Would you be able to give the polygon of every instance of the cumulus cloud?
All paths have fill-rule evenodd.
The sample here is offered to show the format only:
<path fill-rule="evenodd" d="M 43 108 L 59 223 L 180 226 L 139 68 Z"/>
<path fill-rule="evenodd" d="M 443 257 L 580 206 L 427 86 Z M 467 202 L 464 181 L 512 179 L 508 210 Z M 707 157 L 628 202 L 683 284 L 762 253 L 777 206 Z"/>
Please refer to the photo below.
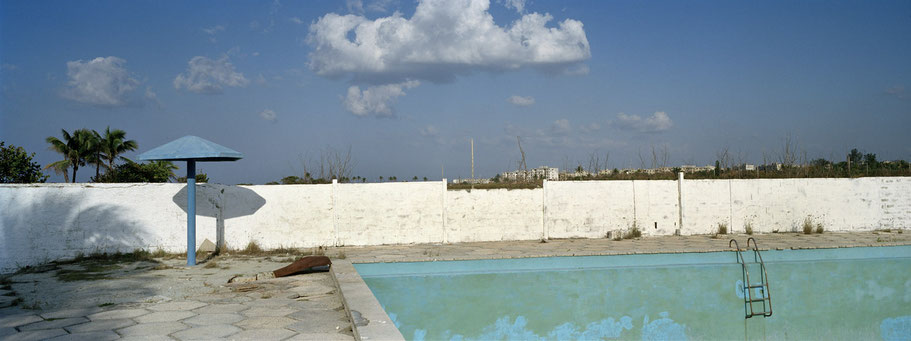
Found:
<path fill-rule="evenodd" d="M 543 69 L 569 68 L 590 58 L 590 47 L 581 21 L 569 19 L 547 26 L 553 19 L 552 15 L 535 13 L 525 14 L 507 26 L 498 26 L 489 11 L 489 0 L 421 0 L 418 4 L 413 16 L 407 19 L 397 12 L 390 16 L 371 20 L 361 15 L 328 13 L 311 25 L 307 41 L 313 48 L 308 66 L 319 75 L 336 78 L 348 76 L 375 84 L 397 83 L 409 79 L 437 81 L 451 81 L 458 74 L 489 70 L 513 70 L 525 67 L 539 67 Z M 358 13 L 356 0 L 348 3 L 353 12 Z"/>
<path fill-rule="evenodd" d="M 245 87 L 249 82 L 242 73 L 237 72 L 234 67 L 229 61 L 227 56 L 216 60 L 201 56 L 196 56 L 189 61 L 187 71 L 178 75 L 173 82 L 175 89 L 185 89 L 190 92 L 209 94 L 218 94 L 222 92 L 224 87 Z"/>
<path fill-rule="evenodd" d="M 274 122 L 276 120 L 277 116 L 275 112 L 270 109 L 266 109 L 262 111 L 259 114 L 260 117 L 265 120 Z"/>
<path fill-rule="evenodd" d="M 344 100 L 344 104 L 347 110 L 353 114 L 361 117 L 373 115 L 379 117 L 391 117 L 395 115 L 394 104 L 396 98 L 405 95 L 405 89 L 413 88 L 421 84 L 415 80 L 410 80 L 405 82 L 375 86 L 370 86 L 363 90 L 356 86 L 351 86 Z"/>
<path fill-rule="evenodd" d="M 673 122 L 665 112 L 656 112 L 650 116 L 644 118 L 638 115 L 629 115 L 622 113 L 618 113 L 615 125 L 620 128 L 631 129 L 644 133 L 650 133 L 666 131 L 673 126 Z"/>
<path fill-rule="evenodd" d="M 62 92 L 63 97 L 79 102 L 100 106 L 122 106 L 128 104 L 130 94 L 139 86 L 139 81 L 131 77 L 123 65 L 127 62 L 119 57 L 111 56 L 107 57 L 98 57 L 90 61 L 84 62 L 80 60 L 67 62 L 67 88 Z"/>
<path fill-rule="evenodd" d="M 507 98 L 507 101 L 512 104 L 519 106 L 530 106 L 536 103 L 534 98 L 530 96 L 526 97 L 516 95 L 510 96 L 512 97 Z"/>

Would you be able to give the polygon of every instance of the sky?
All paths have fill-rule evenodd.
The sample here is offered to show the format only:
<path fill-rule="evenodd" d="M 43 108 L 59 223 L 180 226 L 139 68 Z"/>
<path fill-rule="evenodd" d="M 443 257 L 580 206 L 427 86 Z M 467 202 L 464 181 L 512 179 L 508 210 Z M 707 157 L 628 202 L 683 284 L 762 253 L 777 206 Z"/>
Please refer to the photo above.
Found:
<path fill-rule="evenodd" d="M 195 135 L 244 153 L 246 158 L 236 162 L 202 163 L 198 166 L 213 182 L 261 184 L 315 168 L 322 152 L 352 150 L 353 174 L 376 182 L 379 177 L 447 179 L 471 177 L 470 140 L 474 141 L 475 175 L 486 178 L 516 168 L 521 158 L 516 139 L 520 136 L 528 167 L 587 168 L 593 154 L 610 168 L 652 167 L 652 149 L 670 165 L 711 165 L 725 149 L 733 162 L 760 163 L 778 160 L 785 140 L 797 144 L 800 156 L 841 160 L 851 148 L 877 154 L 880 161 L 911 158 L 911 1 L 661 1 L 401 0 L 295 1 L 0 1 L 0 141 L 26 148 L 42 166 L 63 158 L 48 148 L 45 138 L 78 129 L 123 129 L 140 147 L 127 158 L 186 135 Z M 94 172 L 81 169 L 77 180 L 85 183 Z M 63 182 L 62 175 L 52 175 L 50 181 Z"/>

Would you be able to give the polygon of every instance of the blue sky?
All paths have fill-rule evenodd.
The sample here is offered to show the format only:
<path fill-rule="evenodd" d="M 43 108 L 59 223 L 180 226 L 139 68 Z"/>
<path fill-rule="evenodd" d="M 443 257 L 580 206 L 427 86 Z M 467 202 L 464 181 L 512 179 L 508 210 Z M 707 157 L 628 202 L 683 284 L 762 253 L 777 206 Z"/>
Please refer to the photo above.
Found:
<path fill-rule="evenodd" d="M 529 167 L 588 165 L 590 154 L 609 155 L 609 168 L 637 167 L 651 164 L 651 149 L 667 150 L 670 165 L 714 163 L 719 151 L 727 149 L 734 160 L 755 163 L 776 159 L 788 135 L 808 158 L 842 159 L 851 147 L 879 154 L 879 159 L 911 159 L 911 2 L 907 1 L 506 1 L 366 1 L 200 2 L 122 1 L 0 1 L 0 140 L 27 148 L 43 166 L 62 157 L 47 149 L 46 136 L 60 136 L 60 130 L 120 128 L 141 147 L 127 158 L 185 135 L 196 135 L 245 153 L 241 162 L 201 164 L 201 170 L 220 183 L 262 183 L 301 173 L 301 159 L 317 159 L 323 148 L 350 149 L 356 162 L 354 174 L 374 179 L 381 176 L 441 178 L 441 167 L 449 179 L 470 176 L 469 138 L 474 138 L 476 173 L 486 178 L 515 167 L 520 158 L 515 138 L 521 135 Z M 78 180 L 87 181 L 91 171 L 82 171 Z"/>

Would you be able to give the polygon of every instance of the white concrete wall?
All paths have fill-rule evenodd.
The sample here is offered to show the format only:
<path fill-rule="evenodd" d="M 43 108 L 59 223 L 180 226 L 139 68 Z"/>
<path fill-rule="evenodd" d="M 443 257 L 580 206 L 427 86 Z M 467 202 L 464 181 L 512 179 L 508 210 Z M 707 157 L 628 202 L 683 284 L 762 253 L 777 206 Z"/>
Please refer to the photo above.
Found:
<path fill-rule="evenodd" d="M 603 238 L 609 231 L 629 229 L 635 223 L 645 235 L 670 235 L 680 228 L 682 234 L 712 234 L 723 221 L 732 232 L 742 232 L 747 221 L 759 233 L 797 231 L 808 216 L 829 231 L 857 231 L 881 228 L 911 228 L 911 178 L 897 178 L 716 180 L 686 180 L 682 183 L 683 227 L 679 228 L 678 181 L 625 181 L 547 182 L 543 189 L 447 191 L 442 182 L 257 186 L 198 185 L 197 196 L 197 240 L 225 241 L 229 247 L 242 248 L 252 240 L 266 248 L 456 242 L 541 239 L 546 238 Z M 63 184 L 5 185 L 0 185 L 0 272 L 83 253 L 162 249 L 173 253 L 186 251 L 186 190 L 184 184 Z"/>
<path fill-rule="evenodd" d="M 516 240 L 533 240 L 543 238 L 543 214 L 542 189 L 517 189 L 513 190 L 499 189 L 492 190 L 454 191 L 446 191 L 446 242 L 464 242 L 487 241 Z"/>

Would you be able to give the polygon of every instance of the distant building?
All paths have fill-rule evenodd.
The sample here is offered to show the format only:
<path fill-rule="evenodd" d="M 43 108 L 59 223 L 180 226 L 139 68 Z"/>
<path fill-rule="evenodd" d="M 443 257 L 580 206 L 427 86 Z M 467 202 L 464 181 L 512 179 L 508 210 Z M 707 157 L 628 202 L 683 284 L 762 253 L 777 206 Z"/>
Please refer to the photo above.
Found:
<path fill-rule="evenodd" d="M 704 166 L 702 167 L 691 165 L 684 165 L 680 167 L 680 170 L 685 173 L 689 173 L 708 172 L 715 171 L 715 167 L 711 165 Z"/>
<path fill-rule="evenodd" d="M 490 180 L 488 179 L 453 179 L 452 182 L 454 184 L 486 184 L 490 182 Z"/>
<path fill-rule="evenodd" d="M 746 171 L 754 171 L 756 170 L 756 166 L 751 164 L 741 164 L 736 167 L 737 170 Z"/>
<path fill-rule="evenodd" d="M 540 179 L 557 181 L 555 180 L 559 180 L 559 169 L 557 168 L 544 166 L 532 169 L 527 171 L 519 170 L 501 173 L 501 178 L 506 181 L 520 181 Z"/>

